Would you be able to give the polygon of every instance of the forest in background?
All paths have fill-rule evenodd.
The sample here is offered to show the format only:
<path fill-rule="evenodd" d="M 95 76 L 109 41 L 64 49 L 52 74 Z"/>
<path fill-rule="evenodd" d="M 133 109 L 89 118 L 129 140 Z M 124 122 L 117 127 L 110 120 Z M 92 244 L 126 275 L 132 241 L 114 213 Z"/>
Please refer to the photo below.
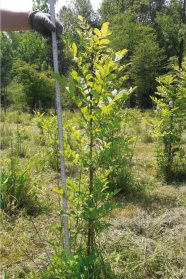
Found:
<path fill-rule="evenodd" d="M 112 32 L 109 45 L 114 51 L 118 51 L 122 49 L 127 49 L 128 53 L 123 60 L 123 63 L 128 65 L 126 69 L 128 78 L 124 85 L 126 88 L 136 87 L 136 89 L 129 99 L 127 104 L 130 108 L 136 106 L 143 109 L 152 107 L 153 103 L 150 97 L 155 95 L 157 84 L 156 78 L 161 75 L 171 71 L 173 65 L 177 65 L 180 69 L 184 61 L 186 38 L 186 0 L 159 0 L 155 1 L 151 0 L 142 0 L 138 1 L 130 0 L 103 0 L 100 8 L 98 12 L 94 11 L 89 0 L 74 0 L 69 7 L 63 6 L 60 10 L 58 16 L 62 23 L 64 28 L 62 37 L 58 44 L 59 50 L 59 56 L 60 72 L 68 77 L 69 70 L 73 67 L 73 62 L 65 49 L 64 40 L 75 42 L 81 51 L 76 32 L 77 24 L 77 16 L 80 15 L 87 20 L 90 26 L 100 28 L 103 22 L 109 22 L 109 28 Z M 1 50 L 0 54 L 1 62 L 1 100 L 2 106 L 6 107 L 10 104 L 25 110 L 41 109 L 45 110 L 54 106 L 53 87 L 53 82 L 51 76 L 52 65 L 51 48 L 51 42 L 43 38 L 35 32 L 13 32 L 5 33 L 1 32 Z M 44 10 L 48 12 L 49 8 L 46 0 L 35 0 L 33 3 L 33 10 Z M 7 87 L 13 80 L 21 86 L 12 97 L 7 91 Z M 63 93 L 63 106 L 67 108 L 75 108 L 74 104 L 68 95 Z"/>

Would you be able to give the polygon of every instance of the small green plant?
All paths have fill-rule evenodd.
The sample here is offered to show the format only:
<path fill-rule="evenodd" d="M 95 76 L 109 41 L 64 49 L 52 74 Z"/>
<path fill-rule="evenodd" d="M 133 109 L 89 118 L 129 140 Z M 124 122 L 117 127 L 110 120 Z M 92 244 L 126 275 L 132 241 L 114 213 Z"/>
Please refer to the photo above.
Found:
<path fill-rule="evenodd" d="M 33 120 L 37 125 L 40 131 L 39 140 L 41 145 L 45 145 L 46 147 L 46 155 L 48 163 L 48 164 L 53 170 L 58 171 L 59 171 L 58 144 L 58 140 L 57 123 L 56 116 L 52 114 L 50 115 L 45 115 L 45 113 L 42 113 L 36 112 Z"/>
<path fill-rule="evenodd" d="M 13 134 L 11 129 L 10 128 L 7 124 L 8 123 L 3 123 L 3 124 L 0 128 L 0 133 L 1 137 L 0 144 L 1 150 L 3 150 L 9 148 L 11 146 L 12 134 Z"/>
<path fill-rule="evenodd" d="M 186 76 L 185 67 L 181 70 L 177 68 L 174 69 L 173 73 L 160 77 L 157 80 L 159 83 L 157 95 L 160 97 L 158 98 L 152 98 L 156 104 L 157 108 L 155 112 L 156 118 L 153 122 L 153 130 L 152 135 L 156 138 L 157 161 L 159 169 L 167 181 L 173 180 L 176 175 L 176 171 L 181 167 L 183 169 L 186 163 L 185 158 L 185 153 L 183 147 L 184 142 L 182 137 L 185 126 L 186 120 Z"/>
<path fill-rule="evenodd" d="M 30 164 L 23 168 L 20 164 L 20 159 L 14 155 L 13 150 L 12 152 L 9 164 L 3 167 L 1 172 L 0 183 L 1 181 L 0 188 L 0 208 L 9 214 L 15 213 L 19 209 L 24 209 L 30 214 L 34 211 L 38 204 L 37 199 L 36 192 L 31 180 L 30 169 L 31 168 Z"/>
<path fill-rule="evenodd" d="M 90 278 L 94 279 L 101 278 L 113 278 L 110 270 L 104 262 L 102 250 L 100 243 L 100 233 L 110 225 L 104 220 L 107 215 L 116 205 L 111 202 L 112 197 L 118 193 L 119 189 L 109 190 L 111 182 L 111 176 L 116 175 L 116 171 L 119 164 L 126 163 L 127 157 L 121 157 L 119 153 L 120 147 L 129 150 L 130 140 L 126 135 L 122 141 L 121 127 L 122 119 L 121 109 L 128 97 L 129 93 L 123 86 L 127 77 L 125 73 L 126 65 L 121 65 L 121 61 L 127 51 L 123 50 L 115 53 L 108 46 L 110 32 L 108 28 L 109 23 L 104 23 L 99 31 L 97 28 L 92 28 L 84 21 L 82 17 L 79 17 L 79 21 L 80 27 L 77 31 L 79 37 L 81 48 L 81 52 L 75 43 L 66 42 L 67 49 L 72 53 L 74 62 L 74 68 L 70 73 L 70 81 L 63 76 L 55 75 L 66 89 L 79 110 L 81 117 L 81 130 L 75 123 L 69 123 L 65 137 L 65 158 L 77 166 L 77 172 L 75 177 L 68 177 L 67 181 L 68 191 L 68 197 L 70 204 L 70 208 L 68 213 L 71 225 L 70 230 L 71 252 L 70 256 L 65 255 L 63 250 L 59 249 L 59 253 L 55 259 L 55 271 L 51 268 L 46 278 Z M 63 195 L 63 190 L 54 189 L 56 192 Z M 62 217 L 67 213 L 61 212 Z M 129 158 L 131 153 L 128 151 Z M 71 140 L 68 135 L 71 134 Z"/>
<path fill-rule="evenodd" d="M 26 145 L 25 147 L 24 141 L 29 138 L 29 134 L 26 131 L 26 130 L 20 127 L 18 123 L 15 131 L 13 142 L 14 142 L 14 153 L 21 158 L 27 157 L 26 156 L 28 152 L 28 149 Z"/>
<path fill-rule="evenodd" d="M 148 121 L 148 117 L 146 121 L 146 119 L 143 119 L 144 124 L 144 128 L 142 129 L 141 136 L 141 141 L 144 143 L 152 143 L 153 141 L 152 135 L 151 134 L 149 130 L 149 127 L 147 121 Z"/>

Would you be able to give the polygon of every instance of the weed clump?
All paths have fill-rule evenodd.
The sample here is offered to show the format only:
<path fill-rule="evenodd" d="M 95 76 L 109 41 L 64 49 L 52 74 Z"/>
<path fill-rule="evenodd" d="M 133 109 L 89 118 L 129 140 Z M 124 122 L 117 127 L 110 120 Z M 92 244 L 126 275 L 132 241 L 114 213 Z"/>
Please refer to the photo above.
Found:
<path fill-rule="evenodd" d="M 10 162 L 10 164 L 2 169 L 0 179 L 0 208 L 8 214 L 14 214 L 17 210 L 21 209 L 25 209 L 28 214 L 34 214 L 38 206 L 38 202 L 37 198 L 36 191 L 32 183 L 29 163 L 27 167 L 21 168 L 19 158 L 12 156 Z"/>
<path fill-rule="evenodd" d="M 11 145 L 12 131 L 7 125 L 3 124 L 1 127 L 0 132 L 1 137 L 0 146 L 1 150 L 4 150 L 10 147 Z"/>

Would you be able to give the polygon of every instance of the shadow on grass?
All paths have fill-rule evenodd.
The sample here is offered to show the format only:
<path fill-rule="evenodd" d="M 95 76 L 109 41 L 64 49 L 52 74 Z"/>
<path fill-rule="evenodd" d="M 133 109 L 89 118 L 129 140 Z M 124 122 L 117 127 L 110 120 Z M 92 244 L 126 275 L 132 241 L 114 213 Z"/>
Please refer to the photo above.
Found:
<path fill-rule="evenodd" d="M 158 181 L 154 180 L 153 181 L 141 179 L 136 179 L 138 180 L 133 179 L 133 183 L 130 183 L 130 185 L 124 186 L 117 196 L 115 198 L 117 202 L 126 203 L 132 203 L 139 206 L 144 209 L 149 211 L 157 209 L 161 207 L 168 207 L 166 208 L 177 206 L 181 203 L 181 201 L 179 197 L 179 193 L 177 188 L 184 184 L 178 183 L 168 184 L 170 185 L 159 183 Z M 117 187 L 120 188 L 122 187 Z"/>

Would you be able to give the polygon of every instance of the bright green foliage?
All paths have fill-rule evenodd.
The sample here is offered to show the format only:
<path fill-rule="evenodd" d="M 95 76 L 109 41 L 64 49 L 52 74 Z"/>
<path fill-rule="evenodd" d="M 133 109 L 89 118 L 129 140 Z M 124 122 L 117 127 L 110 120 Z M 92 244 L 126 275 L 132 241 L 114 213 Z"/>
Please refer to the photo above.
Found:
<path fill-rule="evenodd" d="M 108 23 L 104 23 L 101 30 L 96 29 L 87 31 L 84 28 L 85 36 L 79 33 L 81 40 L 81 44 L 85 49 L 84 54 L 78 52 L 78 48 L 74 42 L 71 48 L 78 71 L 72 70 L 71 75 L 75 81 L 77 90 L 75 93 L 73 86 L 69 87 L 69 91 L 72 95 L 72 97 L 79 108 L 88 129 L 86 133 L 90 135 L 90 124 L 92 125 L 93 135 L 92 134 L 93 139 L 96 143 L 97 148 L 95 165 L 109 170 L 109 185 L 113 188 L 117 186 L 125 189 L 125 183 L 119 183 L 120 179 L 124 174 L 127 167 L 129 174 L 131 170 L 129 171 L 129 164 L 132 152 L 131 147 L 132 139 L 122 135 L 121 122 L 124 117 L 120 109 L 123 105 L 129 94 L 122 86 L 128 77 L 124 73 L 126 65 L 120 66 L 120 61 L 126 53 L 128 51 L 124 50 L 114 53 L 110 48 L 106 47 L 109 42 L 108 35 L 110 35 L 108 28 Z M 92 105 L 92 111 L 88 108 Z"/>
<path fill-rule="evenodd" d="M 172 0 L 171 1 L 159 0 L 155 1 L 151 0 L 130 1 L 132 0 L 118 0 L 114 1 L 110 0 L 103 0 L 101 6 L 100 12 L 103 20 L 109 20 L 111 24 L 112 35 L 111 40 L 112 47 L 116 50 L 124 48 L 128 49 L 129 56 L 128 57 L 132 65 L 131 78 L 129 81 L 130 85 L 137 86 L 137 99 L 132 98 L 131 104 L 138 105 L 142 108 L 147 108 L 152 106 L 149 96 L 153 95 L 156 89 L 156 77 L 166 72 L 165 65 L 172 56 L 176 57 L 176 63 L 180 68 L 185 54 L 186 28 L 186 4 L 185 0 L 180 1 Z"/>
<path fill-rule="evenodd" d="M 110 182 L 109 177 L 113 176 L 118 166 L 114 163 L 125 164 L 127 160 L 118 159 L 121 148 L 123 148 L 127 154 L 131 139 L 123 136 L 120 131 L 122 118 L 121 109 L 130 93 L 122 87 L 127 77 L 125 73 L 126 65 L 120 65 L 120 61 L 127 52 L 125 49 L 115 53 L 108 46 L 110 33 L 107 22 L 102 25 L 101 30 L 90 28 L 80 15 L 79 20 L 80 27 L 77 31 L 79 37 L 81 49 L 74 43 L 72 45 L 66 44 L 73 56 L 75 68 L 71 70 L 70 74 L 72 82 L 68 83 L 67 79 L 63 76 L 57 76 L 63 85 L 66 84 L 66 89 L 69 93 L 79 109 L 81 116 L 82 129 L 77 129 L 77 124 L 70 123 L 66 128 L 67 133 L 66 136 L 65 155 L 67 159 L 77 166 L 76 178 L 68 178 L 67 182 L 69 195 L 68 198 L 71 204 L 69 212 L 69 217 L 72 222 L 71 233 L 71 242 L 72 256 L 67 259 L 67 267 L 66 274 L 71 278 L 76 278 L 77 274 L 82 278 L 109 278 L 109 274 L 103 263 L 102 254 L 98 244 L 100 234 L 108 225 L 103 218 L 113 209 L 114 205 L 110 203 L 110 198 L 118 192 L 118 189 L 113 192 L 108 191 Z"/>
<path fill-rule="evenodd" d="M 157 160 L 159 168 L 166 180 L 172 180 L 177 175 L 179 179 L 179 171 L 181 167 L 183 173 L 184 173 L 185 163 L 185 153 L 183 147 L 183 141 L 182 137 L 185 126 L 186 120 L 186 76 L 185 67 L 183 70 L 179 70 L 176 68 L 172 73 L 161 77 L 156 80 L 161 84 L 157 87 L 158 91 L 159 98 L 153 98 L 153 101 L 157 104 L 157 108 L 156 113 L 157 119 L 153 123 L 153 136 L 155 137 L 157 144 Z"/>
<path fill-rule="evenodd" d="M 108 22 L 103 24 L 101 30 L 90 28 L 80 15 L 79 20 L 80 27 L 77 31 L 80 42 L 80 48 L 74 43 L 66 43 L 68 50 L 72 54 L 75 66 L 70 73 L 71 82 L 63 76 L 54 74 L 69 93 L 78 108 L 81 118 L 77 117 L 65 122 L 64 132 L 65 144 L 65 155 L 68 174 L 67 180 L 69 207 L 68 213 L 70 224 L 71 256 L 67 257 L 61 249 L 55 258 L 55 272 L 52 268 L 43 276 L 55 278 L 113 278 L 110 269 L 105 265 L 99 241 L 101 232 L 110 225 L 104 220 L 108 214 L 116 205 L 111 203 L 111 198 L 120 191 L 116 187 L 117 183 L 115 181 L 116 175 L 121 175 L 127 167 L 129 157 L 131 160 L 131 146 L 132 139 L 126 136 L 123 137 L 121 130 L 121 125 L 123 114 L 121 109 L 132 89 L 128 91 L 122 87 L 127 77 L 125 73 L 126 65 L 121 66 L 120 61 L 127 52 L 125 49 L 115 53 L 108 46 L 110 32 L 108 28 Z M 50 121 L 50 118 L 46 124 L 41 118 L 41 129 L 49 135 L 50 131 L 46 127 Z M 58 194 L 63 195 L 63 190 L 59 189 L 54 189 Z M 61 216 L 67 213 L 61 211 Z M 109 190 L 110 186 L 114 191 Z M 126 185 L 120 185 L 122 188 Z"/>
<path fill-rule="evenodd" d="M 104 20 L 108 20 L 111 21 L 113 17 L 114 17 L 117 15 L 123 15 L 127 12 L 130 11 L 134 11 L 136 15 L 135 17 L 138 17 L 139 15 L 139 8 L 141 11 L 141 15 L 142 13 L 141 5 L 145 6 L 146 2 L 145 4 L 146 1 L 127 0 L 118 0 L 114 1 L 110 0 L 103 0 L 101 5 L 100 12 Z"/>
<path fill-rule="evenodd" d="M 91 1 L 89 0 L 73 0 L 68 7 L 63 5 L 59 12 L 59 20 L 62 22 L 63 26 L 63 38 L 65 38 L 69 41 L 74 42 L 79 45 L 79 51 L 81 47 L 79 43 L 79 39 L 76 30 L 78 27 L 78 15 L 79 15 L 86 19 L 90 26 L 97 26 L 98 24 L 98 19 L 92 7 Z M 63 70 L 59 72 L 65 75 L 69 72 L 69 68 L 73 65 L 72 61 L 71 56 L 69 57 L 65 51 L 65 50 L 60 54 L 59 55 L 59 60 L 63 59 L 63 61 L 59 61 L 59 64 L 62 66 Z M 72 107 L 70 103 L 69 105 Z"/>
<path fill-rule="evenodd" d="M 30 65 L 22 61 L 16 61 L 14 64 L 12 72 L 17 82 L 22 84 L 25 95 L 26 102 L 31 111 L 35 109 L 42 109 L 44 110 L 53 106 L 54 102 L 54 81 L 55 80 L 51 79 L 51 76 L 49 72 L 43 72 L 41 73 L 36 70 L 37 67 L 34 65 Z"/>

